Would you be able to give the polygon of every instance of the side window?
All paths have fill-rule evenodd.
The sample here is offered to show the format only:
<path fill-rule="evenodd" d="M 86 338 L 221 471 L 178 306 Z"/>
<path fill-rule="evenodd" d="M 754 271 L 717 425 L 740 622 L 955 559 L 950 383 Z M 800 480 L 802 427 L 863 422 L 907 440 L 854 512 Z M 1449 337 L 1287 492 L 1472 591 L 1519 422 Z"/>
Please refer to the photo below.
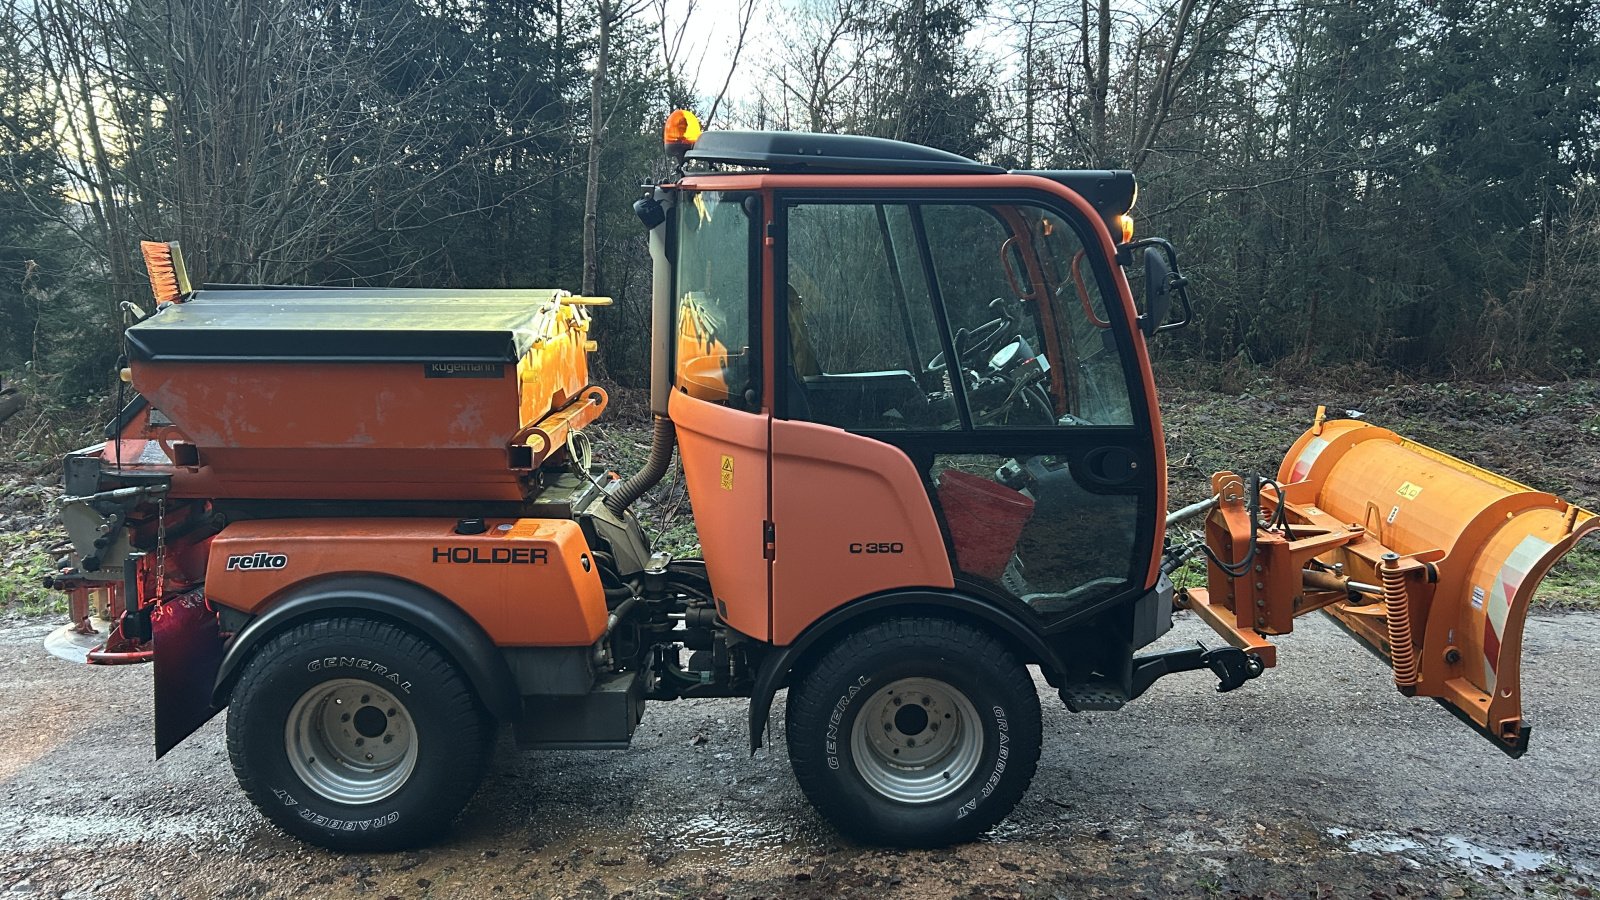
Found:
<path fill-rule="evenodd" d="M 793 417 L 855 430 L 939 430 L 960 428 L 957 408 L 939 372 L 930 372 L 927 364 L 939 354 L 940 346 L 933 306 L 906 206 L 891 204 L 798 203 L 787 210 L 787 363 L 785 371 L 788 412 Z"/>
<path fill-rule="evenodd" d="M 1033 207 L 1023 207 L 1033 244 L 1037 246 L 1046 289 L 1053 299 L 1054 329 L 1063 356 L 1076 362 L 1067 387 L 1071 416 L 1094 424 L 1132 424 L 1126 377 L 1110 325 L 1106 304 L 1085 247 L 1077 231 L 1053 213 Z"/>
<path fill-rule="evenodd" d="M 1132 420 L 1124 368 L 1108 322 L 1093 263 L 1072 227 L 1056 215 L 1036 206 L 1009 205 L 929 205 L 921 207 L 937 282 L 967 392 L 967 401 L 975 427 L 1040 427 L 1130 424 Z"/>
<path fill-rule="evenodd" d="M 954 550 L 954 566 L 962 572 L 1003 586 L 1041 616 L 1052 619 L 1082 610 L 1130 587 L 1136 580 L 1141 559 L 1137 554 L 1140 520 L 1137 495 L 1092 493 L 1078 482 L 1064 458 L 1045 454 L 1019 457 L 988 455 L 936 455 L 930 474 L 941 518 Z"/>
<path fill-rule="evenodd" d="M 1049 394 L 1049 360 L 1039 336 L 1037 317 L 1022 296 L 1028 290 L 1013 283 L 1018 272 L 1026 273 L 1008 227 L 993 208 L 973 205 L 929 205 L 921 208 L 929 247 L 935 266 L 935 273 L 967 391 L 967 400 L 974 426 L 1018 426 L 1049 427 L 1057 424 L 1056 406 Z M 1002 351 L 1019 364 L 1014 371 L 1000 363 Z"/>
<path fill-rule="evenodd" d="M 1096 264 L 1068 220 L 1041 207 L 1024 204 L 798 202 L 787 207 L 786 366 L 781 367 L 789 416 L 861 431 L 960 429 L 965 411 L 973 428 L 1041 428 L 1132 424 L 1127 377 L 1101 294 Z"/>
<path fill-rule="evenodd" d="M 676 385 L 694 397 L 748 410 L 760 405 L 749 400 L 755 372 L 751 315 L 757 225 L 745 206 L 747 195 L 723 192 L 694 192 L 681 199 L 677 206 L 678 219 L 676 265 Z"/>

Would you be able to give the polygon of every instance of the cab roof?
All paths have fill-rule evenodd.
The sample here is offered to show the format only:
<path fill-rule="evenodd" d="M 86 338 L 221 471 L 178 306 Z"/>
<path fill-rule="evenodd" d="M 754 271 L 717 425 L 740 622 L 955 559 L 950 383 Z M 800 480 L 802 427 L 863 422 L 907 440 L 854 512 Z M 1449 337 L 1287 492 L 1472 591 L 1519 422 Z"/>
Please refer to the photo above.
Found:
<path fill-rule="evenodd" d="M 781 131 L 717 131 L 706 131 L 684 155 L 687 161 L 711 164 L 725 164 L 795 173 L 969 174 L 1000 174 L 1006 171 L 1001 167 L 986 165 L 944 150 L 889 139 L 863 136 Z"/>
<path fill-rule="evenodd" d="M 683 158 L 706 168 L 693 171 L 696 176 L 719 174 L 711 166 L 726 165 L 784 174 L 813 175 L 1008 175 L 1003 167 L 989 165 L 943 150 L 905 142 L 870 136 L 778 131 L 715 131 L 705 131 Z M 1070 188 L 1088 200 L 1107 220 L 1129 211 L 1136 195 L 1134 174 L 1127 170 L 1072 169 L 1068 170 L 1012 170 L 1008 174 L 1027 175 L 1049 179 Z"/>

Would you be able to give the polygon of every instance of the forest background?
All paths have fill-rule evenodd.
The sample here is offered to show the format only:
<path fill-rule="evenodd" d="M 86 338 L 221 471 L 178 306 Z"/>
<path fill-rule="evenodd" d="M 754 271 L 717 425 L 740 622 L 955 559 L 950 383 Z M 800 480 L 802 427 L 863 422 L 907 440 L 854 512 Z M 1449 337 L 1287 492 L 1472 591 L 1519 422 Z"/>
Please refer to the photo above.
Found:
<path fill-rule="evenodd" d="M 924 143 L 1014 168 L 1127 167 L 1138 172 L 1140 232 L 1166 235 L 1184 252 L 1199 325 L 1162 338 L 1159 357 L 1205 368 L 1364 366 L 1421 379 L 1585 378 L 1600 372 L 1600 3 L 1595 0 L 768 0 L 60 0 L 0 0 L 0 377 L 43 409 L 102 408 L 112 391 L 123 301 L 150 304 L 137 241 L 180 239 L 197 281 L 562 288 L 616 297 L 600 323 L 602 373 L 625 387 L 645 379 L 648 262 L 630 205 L 642 184 L 665 174 L 658 131 L 670 108 L 694 107 L 711 127 L 858 132 Z"/>

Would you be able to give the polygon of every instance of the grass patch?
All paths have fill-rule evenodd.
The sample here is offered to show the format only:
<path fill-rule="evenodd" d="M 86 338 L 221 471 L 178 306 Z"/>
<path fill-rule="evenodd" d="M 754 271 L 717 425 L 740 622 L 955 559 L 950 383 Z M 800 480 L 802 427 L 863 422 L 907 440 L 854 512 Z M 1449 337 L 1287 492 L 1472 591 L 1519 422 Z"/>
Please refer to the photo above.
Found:
<path fill-rule="evenodd" d="M 1565 610 L 1600 611 L 1600 543 L 1592 538 L 1583 541 L 1549 572 L 1537 591 L 1533 605 L 1537 608 Z"/>
<path fill-rule="evenodd" d="M 65 595 L 58 591 L 48 590 L 42 586 L 42 579 L 54 570 L 54 562 L 45 549 L 54 536 L 42 531 L 0 532 L 0 616 L 35 616 L 49 614 L 61 615 L 66 613 Z"/>

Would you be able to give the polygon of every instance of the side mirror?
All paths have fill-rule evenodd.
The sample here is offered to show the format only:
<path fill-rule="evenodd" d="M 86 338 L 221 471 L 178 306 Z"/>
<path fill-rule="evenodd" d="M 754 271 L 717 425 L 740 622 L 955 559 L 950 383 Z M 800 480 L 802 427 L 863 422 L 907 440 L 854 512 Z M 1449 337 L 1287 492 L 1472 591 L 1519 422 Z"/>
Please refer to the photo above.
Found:
<path fill-rule="evenodd" d="M 1148 336 L 1153 336 L 1166 321 L 1171 311 L 1173 286 L 1172 271 L 1164 254 L 1156 247 L 1147 247 L 1143 253 L 1144 269 L 1145 310 L 1139 321 L 1141 330 Z"/>

